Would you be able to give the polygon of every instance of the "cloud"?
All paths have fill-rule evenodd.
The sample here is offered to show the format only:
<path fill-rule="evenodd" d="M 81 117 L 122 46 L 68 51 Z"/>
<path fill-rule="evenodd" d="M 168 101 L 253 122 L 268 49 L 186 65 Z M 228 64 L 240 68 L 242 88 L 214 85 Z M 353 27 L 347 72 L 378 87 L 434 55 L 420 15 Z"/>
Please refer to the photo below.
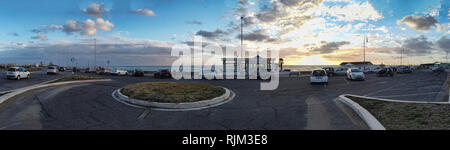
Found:
<path fill-rule="evenodd" d="M 223 35 L 227 35 L 227 32 L 224 31 L 220 29 L 216 29 L 216 30 L 211 32 L 203 30 L 201 30 L 196 33 L 196 35 L 204 37 L 204 38 L 213 39 L 223 36 Z"/>
<path fill-rule="evenodd" d="M 105 12 L 105 10 L 104 5 L 96 4 L 97 3 L 94 3 L 90 4 L 88 8 L 81 10 L 85 13 L 92 16 L 93 17 L 97 18 L 101 18 Z"/>
<path fill-rule="evenodd" d="M 438 47 L 442 49 L 447 51 L 450 50 L 450 39 L 448 38 L 446 37 L 448 36 L 442 36 L 438 41 L 437 39 L 436 45 L 437 43 Z"/>
<path fill-rule="evenodd" d="M 63 29 L 63 26 L 59 25 L 46 25 L 39 27 L 40 28 L 32 29 L 32 32 L 37 33 L 41 33 L 39 32 L 46 33 L 49 31 L 55 31 Z"/>
<path fill-rule="evenodd" d="M 413 55 L 419 55 L 428 54 L 432 52 L 432 49 L 433 43 L 429 41 L 428 40 L 424 35 L 422 35 L 417 37 L 411 38 L 407 38 L 409 39 L 404 40 L 401 47 L 404 48 L 406 48 L 408 50 L 408 54 Z"/>
<path fill-rule="evenodd" d="M 107 60 L 111 60 L 111 65 L 146 65 L 150 64 L 155 65 L 169 65 L 177 58 L 171 56 L 171 48 L 174 43 L 159 41 L 135 39 L 130 39 L 122 37 L 104 38 L 99 37 L 97 40 L 97 65 L 105 66 Z M 70 58 L 67 55 L 68 51 L 72 52 L 74 57 L 78 60 L 79 66 L 87 66 L 89 61 L 92 67 L 93 62 L 93 58 L 92 56 L 94 48 L 93 44 L 93 40 L 89 38 L 86 38 L 76 42 L 68 41 L 64 42 L 56 41 L 45 43 L 38 43 L 38 42 L 22 44 L 23 43 L 10 43 L 7 49 L 9 54 L 14 57 L 19 56 L 24 59 L 19 63 L 30 63 L 28 64 L 38 63 L 44 59 L 46 64 L 51 61 L 57 63 L 61 57 L 61 62 L 65 62 Z M 6 44 L 2 44 L 1 46 L 2 50 Z M 4 61 L 1 58 L 0 61 Z"/>
<path fill-rule="evenodd" d="M 308 46 L 311 50 L 308 52 L 315 54 L 326 54 L 335 52 L 335 51 L 340 49 L 340 47 L 345 45 L 349 45 L 350 43 L 349 41 L 331 42 L 322 41 L 321 40 L 320 45 L 314 45 L 312 46 L 306 45 L 307 48 Z"/>
<path fill-rule="evenodd" d="M 72 20 L 68 20 L 63 26 L 63 32 L 65 32 L 67 34 L 73 34 L 71 33 L 81 31 L 81 27 L 82 28 L 80 24 L 81 23 L 76 22 L 78 21 Z"/>
<path fill-rule="evenodd" d="M 61 27 L 62 31 L 69 35 L 75 32 L 80 32 L 80 35 L 92 36 L 92 35 L 96 34 L 97 30 L 110 31 L 111 31 L 114 26 L 110 21 L 105 20 L 101 18 L 97 18 L 96 21 L 94 21 L 90 19 L 88 19 L 82 22 L 73 20 L 69 20 L 62 26 Z"/>
<path fill-rule="evenodd" d="M 251 41 L 262 42 L 267 40 L 271 37 L 266 34 L 267 31 L 265 30 L 256 30 L 249 33 L 245 34 L 244 33 L 242 37 L 244 39 L 242 40 Z M 239 35 L 235 37 L 238 39 L 240 39 L 241 37 L 240 33 Z"/>
<path fill-rule="evenodd" d="M 383 18 L 383 15 L 376 10 L 372 5 L 371 3 L 367 2 L 355 3 L 357 2 L 350 2 L 349 4 L 343 5 L 327 6 L 323 6 L 318 9 L 314 10 L 314 14 L 326 17 L 326 16 L 330 16 L 335 18 L 335 21 L 343 21 L 348 22 L 357 21 L 355 20 L 366 22 L 370 20 L 371 20 L 375 21 Z"/>
<path fill-rule="evenodd" d="M 83 24 L 83 29 L 81 33 L 81 35 L 84 35 L 91 36 L 95 34 L 97 30 L 96 25 L 97 24 L 93 21 L 89 19 L 88 19 L 84 21 Z"/>
<path fill-rule="evenodd" d="M 97 29 L 105 31 L 111 31 L 111 30 L 114 26 L 115 25 L 110 22 L 101 18 L 97 18 L 96 23 Z"/>
<path fill-rule="evenodd" d="M 155 14 L 152 10 L 148 9 L 136 9 L 138 10 L 133 10 L 132 13 L 133 13 L 146 16 L 155 16 Z"/>
<path fill-rule="evenodd" d="M 47 36 L 45 34 L 37 33 L 37 35 L 35 36 L 30 37 L 33 39 L 39 39 L 43 41 L 47 40 Z"/>
<path fill-rule="evenodd" d="M 438 22 L 434 17 L 430 16 L 422 16 L 410 15 L 404 17 L 400 20 L 397 20 L 397 24 L 399 24 L 399 25 L 403 23 L 412 28 L 419 31 L 425 31 L 429 30 L 432 26 L 436 26 Z"/>
<path fill-rule="evenodd" d="M 203 23 L 200 21 L 195 20 L 192 20 L 184 22 L 188 24 L 198 25 L 202 25 Z"/>

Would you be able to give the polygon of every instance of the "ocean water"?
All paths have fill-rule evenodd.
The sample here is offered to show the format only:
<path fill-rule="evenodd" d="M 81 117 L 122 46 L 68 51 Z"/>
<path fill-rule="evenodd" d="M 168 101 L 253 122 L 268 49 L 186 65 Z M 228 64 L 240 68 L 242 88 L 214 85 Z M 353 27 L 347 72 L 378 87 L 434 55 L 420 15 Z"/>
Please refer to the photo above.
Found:
<path fill-rule="evenodd" d="M 316 69 L 320 69 L 324 67 L 337 67 L 337 65 L 333 66 L 329 65 L 285 65 L 284 64 L 283 69 L 289 69 L 292 71 L 310 71 Z M 160 69 L 171 69 L 171 66 L 116 66 L 111 68 L 115 69 L 130 70 L 140 69 L 144 71 L 157 71 Z"/>

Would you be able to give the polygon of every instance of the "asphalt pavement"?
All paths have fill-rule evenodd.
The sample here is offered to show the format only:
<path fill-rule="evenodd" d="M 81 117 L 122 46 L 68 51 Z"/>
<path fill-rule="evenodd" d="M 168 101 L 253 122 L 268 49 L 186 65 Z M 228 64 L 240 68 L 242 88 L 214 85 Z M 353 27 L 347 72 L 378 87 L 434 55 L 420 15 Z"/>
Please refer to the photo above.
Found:
<path fill-rule="evenodd" d="M 442 86 L 448 74 L 436 74 L 426 71 L 418 71 L 411 74 L 398 74 L 393 77 L 377 77 L 371 73 L 365 81 L 350 81 L 341 76 L 331 77 L 328 85 L 322 84 L 309 84 L 309 77 L 291 78 L 280 78 L 280 84 L 278 89 L 273 91 L 259 91 L 260 80 L 181 80 L 176 82 L 200 82 L 227 87 L 236 93 L 236 97 L 232 101 L 216 107 L 192 111 L 165 111 L 135 108 L 120 103 L 113 99 L 111 95 L 114 90 L 133 83 L 153 81 L 177 81 L 168 79 L 156 79 L 149 77 L 111 76 L 103 76 L 114 81 L 107 82 L 75 84 L 53 87 L 32 91 L 15 97 L 0 105 L 0 129 L 111 129 L 115 130 L 122 129 L 149 129 L 153 130 L 168 129 L 177 130 L 181 129 L 198 130 L 217 129 L 221 130 L 232 129 L 271 129 L 275 130 L 288 129 L 298 130 L 311 129 L 351 130 L 368 129 L 366 125 L 347 108 L 335 100 L 340 94 L 352 94 L 403 100 L 417 100 L 434 101 L 439 91 L 438 86 Z"/>
<path fill-rule="evenodd" d="M 60 74 L 54 75 L 47 75 L 45 71 L 46 70 L 39 72 L 32 72 L 29 79 L 22 79 L 17 81 L 17 80 L 6 79 L 6 71 L 0 71 L 0 92 L 2 92 L 20 88 L 32 85 L 41 83 L 46 81 L 50 81 L 51 80 L 56 79 L 66 74 L 70 74 L 72 72 L 61 72 Z"/>

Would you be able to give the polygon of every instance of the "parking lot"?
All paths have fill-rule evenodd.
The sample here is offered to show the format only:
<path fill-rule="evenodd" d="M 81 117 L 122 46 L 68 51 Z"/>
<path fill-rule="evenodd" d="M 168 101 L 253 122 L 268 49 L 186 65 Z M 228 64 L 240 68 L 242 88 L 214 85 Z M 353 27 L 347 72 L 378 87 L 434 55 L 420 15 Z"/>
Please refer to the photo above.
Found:
<path fill-rule="evenodd" d="M 331 77 L 328 85 L 322 84 L 309 84 L 309 78 L 304 76 L 297 78 L 280 78 L 279 88 L 273 91 L 259 91 L 260 80 L 170 80 L 178 82 L 201 82 L 226 87 L 235 92 L 236 96 L 232 101 L 216 107 L 192 111 L 162 111 L 158 110 L 134 108 L 115 101 L 111 95 L 113 91 L 126 85 L 140 82 L 167 81 L 171 79 L 155 79 L 151 77 L 113 76 L 102 76 L 114 80 L 110 82 L 74 84 L 41 89 L 26 93 L 9 100 L 0 106 L 0 129 L 157 129 L 287 129 L 303 130 L 308 129 L 347 129 L 351 130 L 358 129 L 368 129 L 361 120 L 336 101 L 336 97 L 342 94 L 353 94 L 404 100 L 418 100 L 435 101 L 442 85 L 447 77 L 446 73 L 437 75 L 427 71 L 417 71 L 411 74 L 399 74 L 393 77 L 377 77 L 373 74 L 369 74 L 366 81 L 349 81 L 343 76 Z"/>

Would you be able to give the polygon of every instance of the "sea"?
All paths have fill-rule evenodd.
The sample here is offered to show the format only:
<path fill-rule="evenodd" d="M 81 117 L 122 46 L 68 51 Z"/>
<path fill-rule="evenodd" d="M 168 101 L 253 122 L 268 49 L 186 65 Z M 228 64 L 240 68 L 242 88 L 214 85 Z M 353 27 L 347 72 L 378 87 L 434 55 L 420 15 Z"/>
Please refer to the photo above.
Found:
<path fill-rule="evenodd" d="M 288 69 L 292 71 L 311 71 L 315 69 L 320 69 L 324 67 L 337 67 L 337 65 L 284 65 L 283 68 L 284 70 Z M 111 68 L 114 68 L 112 69 L 130 70 L 140 69 L 144 71 L 157 71 L 160 69 L 171 69 L 171 66 L 116 66 Z"/>

